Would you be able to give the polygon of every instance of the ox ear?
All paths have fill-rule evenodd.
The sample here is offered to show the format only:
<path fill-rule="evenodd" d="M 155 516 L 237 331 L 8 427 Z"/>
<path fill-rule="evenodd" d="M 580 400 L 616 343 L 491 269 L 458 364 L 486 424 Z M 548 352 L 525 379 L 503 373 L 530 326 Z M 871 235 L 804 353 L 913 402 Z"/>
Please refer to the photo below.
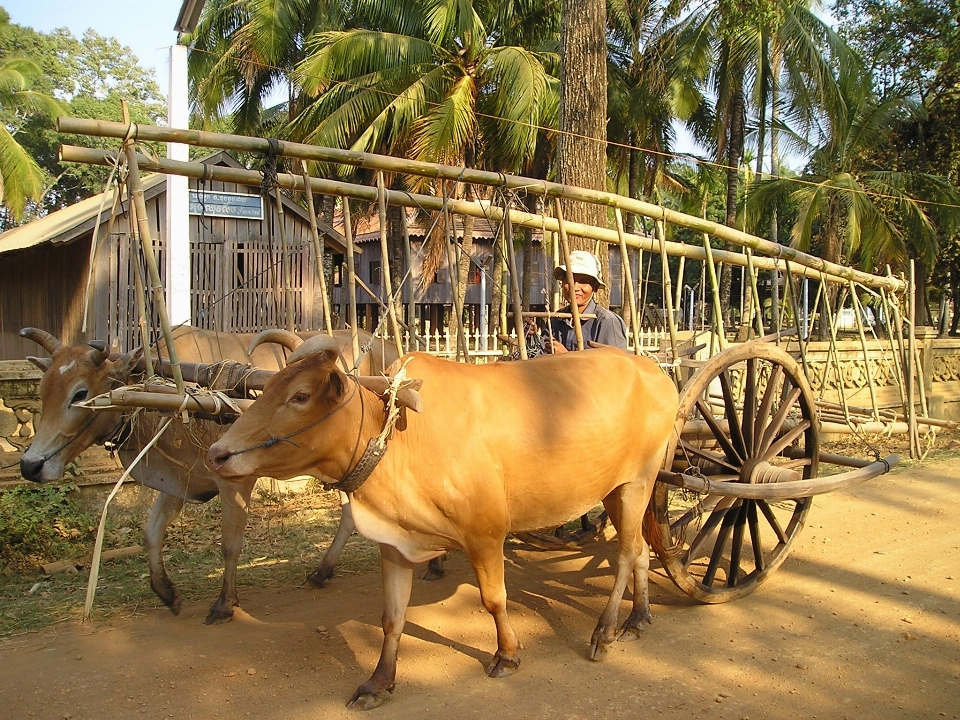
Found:
<path fill-rule="evenodd" d="M 32 356 L 27 356 L 25 359 L 34 365 L 43 372 L 49 370 L 53 363 L 52 358 L 43 358 Z"/>
<path fill-rule="evenodd" d="M 111 376 L 116 378 L 127 377 L 133 372 L 141 360 L 143 355 L 142 345 L 123 355 L 113 362 L 110 372 Z"/>

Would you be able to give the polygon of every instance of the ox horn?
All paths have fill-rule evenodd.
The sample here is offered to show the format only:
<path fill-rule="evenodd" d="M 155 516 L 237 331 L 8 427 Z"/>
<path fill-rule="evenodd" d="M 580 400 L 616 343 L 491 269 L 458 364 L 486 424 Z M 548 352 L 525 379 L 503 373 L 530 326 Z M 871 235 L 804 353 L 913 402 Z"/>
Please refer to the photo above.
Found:
<path fill-rule="evenodd" d="M 327 359 L 332 360 L 339 356 L 340 352 L 340 347 L 336 339 L 326 334 L 318 334 L 303 342 L 290 356 L 287 360 L 288 364 L 301 360 L 307 357 L 320 353 L 327 355 Z"/>
<path fill-rule="evenodd" d="M 56 350 L 63 346 L 63 343 L 51 334 L 43 330 L 32 327 L 27 327 L 20 330 L 20 336 L 33 341 L 42 347 L 53 356 Z"/>
<path fill-rule="evenodd" d="M 90 358 L 94 365 L 100 365 L 108 359 L 110 353 L 106 342 L 102 340 L 92 340 L 86 344 L 92 348 L 90 355 Z"/>
<path fill-rule="evenodd" d="M 262 344 L 267 343 L 274 343 L 279 344 L 291 351 L 295 351 L 299 346 L 303 344 L 303 339 L 291 331 L 283 329 L 267 329 L 257 334 L 249 343 L 247 349 L 248 356 L 252 356 L 254 350 Z"/>

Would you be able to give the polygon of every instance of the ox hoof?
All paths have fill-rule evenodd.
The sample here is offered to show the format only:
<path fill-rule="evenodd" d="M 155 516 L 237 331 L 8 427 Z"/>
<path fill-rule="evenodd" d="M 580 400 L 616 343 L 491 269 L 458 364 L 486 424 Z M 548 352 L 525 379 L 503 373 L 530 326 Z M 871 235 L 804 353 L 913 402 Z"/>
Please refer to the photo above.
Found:
<path fill-rule="evenodd" d="M 307 576 L 307 581 L 313 585 L 320 588 L 324 587 L 327 581 L 328 581 L 334 576 L 334 568 L 325 566 L 322 564 Z"/>
<path fill-rule="evenodd" d="M 644 624 L 652 624 L 652 618 L 649 611 L 641 614 L 635 613 L 631 613 L 618 632 L 617 640 L 621 642 L 630 642 L 640 639 Z"/>
<path fill-rule="evenodd" d="M 232 620 L 234 613 L 232 608 L 224 609 L 213 606 L 204 621 L 205 625 L 223 624 Z"/>
<path fill-rule="evenodd" d="M 176 616 L 180 614 L 182 606 L 182 597 L 177 592 L 171 602 L 167 604 L 168 607 L 172 613 Z"/>
<path fill-rule="evenodd" d="M 378 693 L 366 690 L 362 685 L 347 704 L 347 708 L 355 710 L 370 710 L 380 706 L 389 696 L 394 691 L 395 685 L 392 685 L 385 690 Z"/>
<path fill-rule="evenodd" d="M 179 615 L 182 605 L 182 598 L 176 587 L 167 577 L 164 577 L 156 582 L 151 580 L 151 588 L 161 600 L 171 611 L 175 615 Z"/>
<path fill-rule="evenodd" d="M 429 561 L 427 570 L 421 580 L 428 581 L 434 581 L 442 579 L 445 575 L 445 568 L 444 563 L 446 556 L 445 554 Z"/>
<path fill-rule="evenodd" d="M 499 678 L 506 677 L 513 674 L 519 667 L 520 662 L 519 658 L 512 659 L 503 657 L 496 655 L 490 664 L 486 667 L 486 674 L 492 678 Z"/>
<path fill-rule="evenodd" d="M 596 661 L 602 660 L 609 645 L 611 645 L 615 639 L 613 629 L 602 626 L 598 626 L 592 635 L 589 655 L 589 659 Z"/>

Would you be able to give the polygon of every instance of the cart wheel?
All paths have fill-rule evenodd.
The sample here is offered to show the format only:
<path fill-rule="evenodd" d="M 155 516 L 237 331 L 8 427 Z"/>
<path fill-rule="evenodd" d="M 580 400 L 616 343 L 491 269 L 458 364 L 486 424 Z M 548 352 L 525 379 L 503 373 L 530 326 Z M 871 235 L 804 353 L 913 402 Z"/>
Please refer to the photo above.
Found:
<path fill-rule="evenodd" d="M 676 434 L 666 456 L 665 468 L 701 475 L 714 480 L 762 483 L 817 477 L 819 427 L 813 395 L 799 365 L 784 351 L 769 343 L 755 342 L 733 347 L 714 356 L 689 380 L 681 393 Z M 751 593 L 785 560 L 811 506 L 811 498 L 771 501 L 696 494 L 657 482 L 652 500 L 667 551 L 661 561 L 673 581 L 687 594 L 705 603 L 727 602 Z"/>

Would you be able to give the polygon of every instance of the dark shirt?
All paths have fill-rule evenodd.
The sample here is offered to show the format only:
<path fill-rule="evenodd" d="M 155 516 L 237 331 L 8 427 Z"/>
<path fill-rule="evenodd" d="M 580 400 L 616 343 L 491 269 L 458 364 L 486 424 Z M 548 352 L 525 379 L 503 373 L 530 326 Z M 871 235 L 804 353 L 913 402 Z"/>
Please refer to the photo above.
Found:
<path fill-rule="evenodd" d="M 627 351 L 626 328 L 623 319 L 613 312 L 598 305 L 592 297 L 582 314 L 593 314 L 597 317 L 581 320 L 582 331 L 585 349 L 590 349 L 588 344 L 591 340 L 600 344 L 613 346 Z M 551 333 L 553 338 L 561 342 L 568 351 L 577 351 L 576 335 L 572 318 L 551 318 Z M 568 306 L 559 312 L 570 313 L 572 309 Z"/>

